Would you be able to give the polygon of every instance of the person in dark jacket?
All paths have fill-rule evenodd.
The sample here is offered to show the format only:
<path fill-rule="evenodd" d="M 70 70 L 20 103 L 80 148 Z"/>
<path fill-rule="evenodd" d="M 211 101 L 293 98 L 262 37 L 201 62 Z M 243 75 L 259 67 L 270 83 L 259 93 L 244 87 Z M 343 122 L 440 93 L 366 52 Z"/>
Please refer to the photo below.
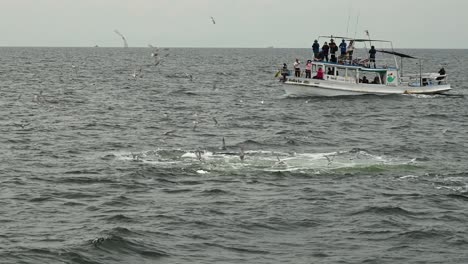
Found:
<path fill-rule="evenodd" d="M 314 42 L 312 46 L 312 49 L 314 54 L 314 58 L 317 58 L 318 54 L 320 50 L 320 46 L 317 40 L 314 40 Z"/>
<path fill-rule="evenodd" d="M 320 51 L 317 55 L 316 59 L 315 57 L 314 60 L 315 61 L 323 61 L 324 59 L 324 55 L 323 51 Z"/>
<path fill-rule="evenodd" d="M 287 80 L 287 76 L 289 76 L 289 70 L 286 63 L 284 63 L 282 68 L 281 70 L 281 74 L 283 77 L 282 81 L 285 82 Z"/>
<path fill-rule="evenodd" d="M 330 49 L 331 58 L 330 56 L 330 61 L 334 63 L 336 63 L 337 62 L 336 53 L 338 51 L 338 47 L 332 38 L 330 41 L 329 47 Z"/>
<path fill-rule="evenodd" d="M 438 83 L 439 85 L 441 84 L 443 79 L 445 79 L 446 75 L 445 77 L 446 73 L 444 67 L 442 67 L 439 71 L 438 73 L 442 76 L 440 76 L 435 79 L 440 81 Z"/>
<path fill-rule="evenodd" d="M 371 49 L 369 51 L 370 57 L 370 59 L 369 68 L 373 62 L 374 65 L 374 68 L 376 68 L 376 64 L 375 60 L 376 52 L 377 52 L 374 46 L 371 46 Z"/>
<path fill-rule="evenodd" d="M 328 42 L 324 42 L 324 45 L 322 46 L 322 50 L 324 57 L 324 58 L 328 63 L 329 59 L 328 57 L 329 53 L 329 50 L 330 48 L 328 44 L 326 43 Z"/>

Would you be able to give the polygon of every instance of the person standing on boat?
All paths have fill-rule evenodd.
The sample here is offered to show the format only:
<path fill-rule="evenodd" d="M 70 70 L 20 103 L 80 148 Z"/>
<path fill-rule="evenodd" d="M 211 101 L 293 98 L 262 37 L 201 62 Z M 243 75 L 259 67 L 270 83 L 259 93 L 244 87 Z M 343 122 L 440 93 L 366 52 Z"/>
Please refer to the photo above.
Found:
<path fill-rule="evenodd" d="M 331 62 L 335 63 L 337 62 L 336 53 L 338 51 L 338 47 L 332 38 L 330 41 L 329 47 L 330 49 L 331 58 L 330 59 Z"/>
<path fill-rule="evenodd" d="M 347 45 L 344 39 L 343 39 L 339 46 L 341 55 L 341 58 L 344 58 L 346 56 L 347 46 Z"/>
<path fill-rule="evenodd" d="M 300 61 L 296 58 L 295 62 L 294 63 L 295 77 L 300 77 L 301 73 L 300 65 Z"/>
<path fill-rule="evenodd" d="M 350 41 L 347 48 L 346 56 L 349 62 L 350 65 L 352 61 L 352 57 L 354 50 L 354 40 L 350 40 Z"/>
<path fill-rule="evenodd" d="M 445 71 L 444 67 L 442 67 L 439 71 L 438 73 L 442 76 L 440 76 L 435 79 L 439 81 L 438 83 L 439 85 L 443 82 L 442 81 L 445 77 L 446 72 Z"/>
<path fill-rule="evenodd" d="M 320 46 L 317 40 L 314 40 L 314 42 L 312 46 L 312 49 L 314 54 L 314 58 L 317 58 L 318 55 L 320 50 Z"/>
<path fill-rule="evenodd" d="M 376 68 L 376 64 L 375 60 L 376 52 L 377 52 L 374 46 L 371 46 L 371 49 L 369 51 L 370 57 L 370 59 L 369 68 L 373 62 L 374 65 L 374 68 Z"/>
<path fill-rule="evenodd" d="M 287 76 L 289 76 L 289 68 L 288 70 L 287 65 L 288 64 L 284 63 L 282 68 L 281 70 L 282 80 L 284 83 L 287 79 Z"/>
<path fill-rule="evenodd" d="M 311 78 L 312 62 L 311 60 L 308 60 L 305 67 L 306 77 L 304 78 Z"/>
<path fill-rule="evenodd" d="M 326 43 L 328 42 L 324 42 L 324 45 L 322 46 L 322 50 L 324 57 L 324 58 L 328 63 L 329 59 L 328 57 L 329 53 L 329 50 L 330 48 L 328 44 Z"/>

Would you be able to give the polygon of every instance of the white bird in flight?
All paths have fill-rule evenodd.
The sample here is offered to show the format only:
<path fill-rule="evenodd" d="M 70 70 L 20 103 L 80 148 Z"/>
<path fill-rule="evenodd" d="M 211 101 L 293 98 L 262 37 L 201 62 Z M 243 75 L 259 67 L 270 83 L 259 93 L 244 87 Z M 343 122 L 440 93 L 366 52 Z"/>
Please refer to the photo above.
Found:
<path fill-rule="evenodd" d="M 215 24 L 216 24 L 216 23 L 213 17 L 211 16 L 212 23 Z"/>

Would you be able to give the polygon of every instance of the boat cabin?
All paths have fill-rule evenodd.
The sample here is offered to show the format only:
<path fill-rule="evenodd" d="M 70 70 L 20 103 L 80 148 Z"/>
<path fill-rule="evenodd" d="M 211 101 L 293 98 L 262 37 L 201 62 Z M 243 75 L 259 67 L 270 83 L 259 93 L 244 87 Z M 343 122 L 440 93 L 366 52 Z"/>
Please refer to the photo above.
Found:
<path fill-rule="evenodd" d="M 337 64 L 335 63 L 321 62 L 314 61 L 312 64 L 312 76 L 317 76 L 317 73 L 320 68 L 324 70 L 324 80 L 359 84 L 359 83 L 366 84 L 374 84 L 381 85 L 394 86 L 398 85 L 398 73 L 397 69 L 388 67 L 389 68 L 368 68 L 363 66 L 357 65 Z"/>

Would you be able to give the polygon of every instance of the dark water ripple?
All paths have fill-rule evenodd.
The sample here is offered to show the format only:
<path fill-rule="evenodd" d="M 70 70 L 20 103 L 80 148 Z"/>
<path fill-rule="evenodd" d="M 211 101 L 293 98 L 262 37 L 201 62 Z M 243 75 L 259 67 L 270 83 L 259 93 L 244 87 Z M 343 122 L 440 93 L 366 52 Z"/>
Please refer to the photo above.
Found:
<path fill-rule="evenodd" d="M 0 48 L 0 103 L 4 113 L 1 117 L 0 194 L 0 263 L 467 263 L 468 176 L 467 172 L 468 118 L 466 64 L 466 50 L 408 50 L 413 55 L 428 58 L 425 70 L 435 71 L 443 63 L 455 89 L 447 96 L 370 96 L 323 98 L 284 98 L 280 83 L 272 78 L 278 66 L 296 57 L 303 58 L 309 55 L 308 49 L 170 49 L 161 51 L 164 57 L 160 65 L 154 67 L 150 49 L 78 48 Z M 144 77 L 135 79 L 130 75 L 140 66 Z M 406 63 L 408 72 L 419 67 Z M 244 162 L 239 157 L 242 148 L 245 154 Z M 223 137 L 227 148 L 221 149 Z"/>

